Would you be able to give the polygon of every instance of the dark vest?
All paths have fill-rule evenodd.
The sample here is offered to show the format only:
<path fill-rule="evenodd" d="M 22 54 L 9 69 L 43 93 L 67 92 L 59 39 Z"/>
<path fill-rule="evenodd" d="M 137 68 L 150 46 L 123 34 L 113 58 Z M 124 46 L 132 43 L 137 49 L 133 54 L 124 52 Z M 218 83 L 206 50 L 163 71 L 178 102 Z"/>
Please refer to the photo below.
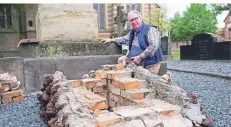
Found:
<path fill-rule="evenodd" d="M 158 28 L 155 26 L 151 25 L 142 23 L 141 28 L 140 28 L 136 31 L 138 35 L 138 42 L 141 49 L 144 50 L 149 46 L 148 42 L 148 38 L 147 35 L 150 27 L 153 27 Z M 158 63 L 164 59 L 163 54 L 161 48 L 157 47 L 159 48 L 157 49 L 153 56 L 148 56 L 147 58 L 143 59 L 144 61 L 144 65 L 143 65 L 144 67 Z M 135 30 L 132 29 L 130 33 L 129 44 L 129 50 L 130 50 L 132 46 L 132 42 L 134 37 Z"/>

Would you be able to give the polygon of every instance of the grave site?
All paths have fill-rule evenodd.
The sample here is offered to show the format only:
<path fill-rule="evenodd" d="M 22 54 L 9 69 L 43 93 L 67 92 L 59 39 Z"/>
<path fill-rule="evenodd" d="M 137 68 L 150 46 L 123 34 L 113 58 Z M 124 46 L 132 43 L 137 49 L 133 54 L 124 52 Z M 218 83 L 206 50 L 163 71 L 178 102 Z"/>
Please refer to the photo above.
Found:
<path fill-rule="evenodd" d="M 41 88 L 42 94 L 37 95 L 40 102 L 40 116 L 44 119 L 47 126 L 52 127 L 194 127 L 192 126 L 201 127 L 199 126 L 206 127 L 212 126 L 211 119 L 202 113 L 202 109 L 197 100 L 197 96 L 192 93 L 187 93 L 175 83 L 169 84 L 159 76 L 153 75 L 147 70 L 142 67 L 139 67 L 133 64 L 129 64 L 126 68 L 121 64 L 109 64 L 105 65 L 102 65 L 98 70 L 94 71 L 93 70 L 83 76 L 84 79 L 68 80 L 65 75 L 61 72 L 56 71 L 54 74 L 48 74 L 44 75 L 43 87 Z"/>
<path fill-rule="evenodd" d="M 160 37 L 160 46 L 164 56 L 164 60 L 161 63 L 160 69 L 157 75 L 152 74 L 149 70 L 131 63 L 125 66 L 121 64 L 116 64 L 119 57 L 126 54 L 126 45 L 119 46 L 114 43 L 108 44 L 101 43 L 101 41 L 106 35 L 106 31 L 115 33 L 118 36 L 124 36 L 130 29 L 126 28 L 128 20 L 128 15 L 125 10 L 125 6 L 112 4 L 91 4 L 38 4 L 34 17 L 36 22 L 36 35 L 30 39 L 29 38 L 20 40 L 19 43 L 15 41 L 16 50 L 5 52 L 9 48 L 4 49 L 5 54 L 0 59 L 0 127 L 213 127 L 230 126 L 231 113 L 230 109 L 231 105 L 231 86 L 230 88 L 231 79 L 230 75 L 231 71 L 230 60 L 231 50 L 231 42 L 218 42 L 212 34 L 204 33 L 199 34 L 192 37 L 191 45 L 184 45 L 180 46 L 180 60 L 172 59 L 171 48 L 171 38 L 164 36 Z M 111 16 L 100 18 L 109 20 L 106 24 L 108 30 L 104 31 L 99 30 L 99 16 L 96 10 L 102 7 L 105 7 L 106 16 Z M 168 72 L 172 73 L 172 83 L 170 83 L 160 76 Z M 143 8 L 149 6 L 144 4 Z M 114 31 L 108 31 L 110 29 Z"/>

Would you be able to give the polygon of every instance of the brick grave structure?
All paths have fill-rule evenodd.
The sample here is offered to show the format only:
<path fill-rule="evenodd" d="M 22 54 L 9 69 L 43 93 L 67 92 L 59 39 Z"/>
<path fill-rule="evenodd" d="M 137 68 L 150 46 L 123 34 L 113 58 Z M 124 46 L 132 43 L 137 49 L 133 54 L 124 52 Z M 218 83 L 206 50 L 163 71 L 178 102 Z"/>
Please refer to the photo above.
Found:
<path fill-rule="evenodd" d="M 196 95 L 192 94 L 188 94 L 174 83 L 170 85 L 163 79 L 156 75 L 152 75 L 149 71 L 141 67 L 138 67 L 132 64 L 127 66 L 127 69 L 121 64 L 116 64 L 114 65 L 102 65 L 100 69 L 96 71 L 92 71 L 82 79 L 76 80 L 67 80 L 62 72 L 55 72 L 55 74 L 48 74 L 44 76 L 44 81 L 42 90 L 42 94 L 38 95 L 38 99 L 41 101 L 40 113 L 49 127 L 126 127 L 176 127 L 211 126 L 211 120 L 202 113 L 200 105 L 197 101 Z"/>
<path fill-rule="evenodd" d="M 12 102 L 16 102 L 20 101 L 24 99 L 24 97 L 22 89 L 20 89 L 20 81 L 17 80 L 16 76 L 11 75 L 8 73 L 3 73 L 1 74 L 0 75 L 0 105 L 3 104 L 7 104 Z"/>

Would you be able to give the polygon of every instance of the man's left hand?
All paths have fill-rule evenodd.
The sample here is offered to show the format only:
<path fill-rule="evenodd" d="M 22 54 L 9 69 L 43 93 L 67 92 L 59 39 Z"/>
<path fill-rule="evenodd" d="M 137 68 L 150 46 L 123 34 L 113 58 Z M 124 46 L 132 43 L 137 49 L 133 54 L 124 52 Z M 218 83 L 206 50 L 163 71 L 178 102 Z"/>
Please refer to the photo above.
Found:
<path fill-rule="evenodd" d="M 140 56 L 136 56 L 131 58 L 135 64 L 140 64 L 141 61 Z"/>

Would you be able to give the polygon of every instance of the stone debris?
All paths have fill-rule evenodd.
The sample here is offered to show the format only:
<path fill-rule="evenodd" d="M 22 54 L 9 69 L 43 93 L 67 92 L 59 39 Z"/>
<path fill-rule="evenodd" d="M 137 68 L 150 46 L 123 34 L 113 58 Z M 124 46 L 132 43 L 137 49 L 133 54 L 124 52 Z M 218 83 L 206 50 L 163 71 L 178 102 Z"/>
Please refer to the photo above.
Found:
<path fill-rule="evenodd" d="M 161 127 L 192 127 L 197 124 L 200 126 L 201 124 L 209 125 L 210 117 L 200 117 L 204 116 L 198 107 L 193 107 L 194 105 L 190 100 L 186 92 L 175 84 L 169 85 L 163 79 L 156 75 L 152 75 L 142 68 L 134 66 L 127 66 L 130 68 L 125 68 L 120 65 L 102 65 L 100 70 L 92 71 L 89 73 L 91 77 L 73 80 L 67 80 L 60 71 L 52 75 L 46 75 L 44 81 L 43 88 L 41 89 L 43 93 L 38 98 L 41 102 L 41 111 L 40 113 L 41 117 L 45 118 L 46 124 L 50 127 L 95 127 L 113 127 Z"/>
<path fill-rule="evenodd" d="M 4 74 L 0 74 L 0 105 L 1 103 L 3 104 L 7 104 L 13 102 L 17 102 L 23 100 L 24 98 L 23 92 L 20 88 L 20 81 L 17 80 L 16 76 L 11 75 L 8 73 L 2 73 Z"/>

